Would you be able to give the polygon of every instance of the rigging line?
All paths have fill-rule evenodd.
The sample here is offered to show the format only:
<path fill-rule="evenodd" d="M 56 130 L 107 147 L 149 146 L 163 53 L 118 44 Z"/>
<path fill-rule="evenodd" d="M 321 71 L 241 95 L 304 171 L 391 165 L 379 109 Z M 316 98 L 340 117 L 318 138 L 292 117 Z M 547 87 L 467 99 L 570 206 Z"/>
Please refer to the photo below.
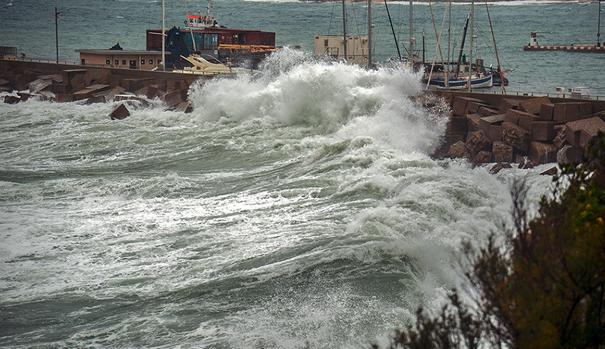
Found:
<path fill-rule="evenodd" d="M 384 0 L 384 2 L 389 21 L 396 47 L 399 60 L 401 61 L 402 58 L 397 37 L 394 26 L 393 25 L 392 19 L 388 5 L 387 0 Z"/>
<path fill-rule="evenodd" d="M 504 82 L 503 69 L 501 65 L 498 51 L 494 32 L 488 5 L 486 0 L 486 2 L 485 2 L 487 14 L 493 41 L 494 47 L 495 53 L 496 51 L 496 56 L 498 67 L 498 71 L 500 75 L 501 81 L 502 79 L 501 87 L 503 92 L 507 92 L 505 90 Z"/>
<path fill-rule="evenodd" d="M 440 53 L 441 51 L 440 44 L 441 36 L 443 29 L 445 26 L 445 20 L 447 17 L 447 13 L 444 13 L 444 14 L 441 25 L 439 34 L 437 35 L 436 27 L 432 10 L 431 0 L 429 0 L 429 6 L 431 10 L 431 13 L 433 24 L 437 38 L 437 47 L 436 52 L 438 49 Z M 427 87 L 425 88 L 429 89 L 430 83 L 434 69 L 436 58 L 435 56 L 431 65 L 431 68 L 429 76 L 429 77 L 427 81 Z M 446 72 L 446 77 L 445 82 L 447 88 L 449 85 L 449 76 Z M 441 59 L 443 62 L 443 58 L 441 54 Z"/>

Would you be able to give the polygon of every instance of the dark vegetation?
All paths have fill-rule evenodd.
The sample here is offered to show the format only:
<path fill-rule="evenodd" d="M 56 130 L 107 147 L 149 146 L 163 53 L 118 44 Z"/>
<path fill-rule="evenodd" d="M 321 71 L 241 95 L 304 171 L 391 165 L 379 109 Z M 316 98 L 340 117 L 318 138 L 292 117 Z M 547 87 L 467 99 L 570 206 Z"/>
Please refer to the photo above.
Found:
<path fill-rule="evenodd" d="M 514 230 L 507 235 L 504 244 L 496 242 L 494 235 L 485 246 L 476 251 L 468 243 L 464 248 L 470 259 L 470 267 L 465 276 L 477 289 L 477 295 L 470 305 L 462 303 L 456 292 L 452 293 L 448 303 L 433 317 L 421 309 L 417 310 L 417 323 L 412 327 L 397 331 L 391 340 L 390 348 L 532 348 L 605 348 L 605 134 L 593 138 L 582 164 L 563 168 L 561 175 L 555 178 L 555 186 L 551 194 L 542 198 L 538 215 L 530 221 L 524 204 L 527 187 L 522 183 L 515 183 L 512 187 Z"/>

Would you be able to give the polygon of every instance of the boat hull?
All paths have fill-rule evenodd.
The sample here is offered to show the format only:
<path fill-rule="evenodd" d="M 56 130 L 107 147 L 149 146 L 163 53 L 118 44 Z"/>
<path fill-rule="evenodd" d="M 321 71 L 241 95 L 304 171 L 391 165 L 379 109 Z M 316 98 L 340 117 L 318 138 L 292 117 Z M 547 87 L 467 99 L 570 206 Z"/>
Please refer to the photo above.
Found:
<path fill-rule="evenodd" d="M 446 86 L 445 79 L 430 79 L 429 86 L 439 89 L 452 89 L 450 90 L 463 89 L 468 88 L 468 80 L 462 79 L 449 79 L 449 86 Z M 493 87 L 493 75 L 487 75 L 489 76 L 479 78 L 475 78 L 471 79 L 471 88 L 474 89 L 485 88 L 489 88 Z"/>

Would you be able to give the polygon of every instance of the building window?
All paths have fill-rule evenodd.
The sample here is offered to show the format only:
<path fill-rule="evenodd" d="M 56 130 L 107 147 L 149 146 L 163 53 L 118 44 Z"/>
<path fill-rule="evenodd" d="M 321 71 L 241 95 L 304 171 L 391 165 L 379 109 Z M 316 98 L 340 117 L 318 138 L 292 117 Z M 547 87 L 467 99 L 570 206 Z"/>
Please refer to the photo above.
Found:
<path fill-rule="evenodd" d="M 130 66 L 132 67 L 136 67 L 136 60 L 130 60 L 129 63 Z"/>
<path fill-rule="evenodd" d="M 141 65 L 145 65 L 145 59 L 141 59 Z"/>
<path fill-rule="evenodd" d="M 126 60 L 124 60 L 126 59 L 122 60 L 122 65 L 124 65 L 125 67 L 126 63 Z"/>
<path fill-rule="evenodd" d="M 85 59 L 81 59 L 81 65 L 85 65 L 86 63 Z"/>
<path fill-rule="evenodd" d="M 324 41 L 324 46 L 327 47 L 328 47 L 329 43 L 329 41 L 330 40 L 326 39 Z"/>
<path fill-rule="evenodd" d="M 111 63 L 110 59 L 107 59 L 106 61 L 106 65 L 110 65 Z"/>
<path fill-rule="evenodd" d="M 153 65 L 153 59 L 149 59 L 149 64 L 152 65 Z"/>
<path fill-rule="evenodd" d="M 160 59 L 158 59 L 158 65 L 161 65 L 162 64 L 162 60 Z"/>
<path fill-rule="evenodd" d="M 115 66 L 119 66 L 119 60 L 116 59 L 114 63 L 115 63 Z"/>

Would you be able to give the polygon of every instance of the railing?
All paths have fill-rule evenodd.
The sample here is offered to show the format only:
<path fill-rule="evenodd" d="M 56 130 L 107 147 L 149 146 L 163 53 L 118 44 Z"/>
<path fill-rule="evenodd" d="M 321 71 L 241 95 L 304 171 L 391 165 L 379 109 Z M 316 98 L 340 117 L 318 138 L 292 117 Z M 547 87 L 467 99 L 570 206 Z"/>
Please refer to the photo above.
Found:
<path fill-rule="evenodd" d="M 601 95 L 595 95 L 585 96 L 575 95 L 571 93 L 559 93 L 537 92 L 518 91 L 514 91 L 506 90 L 506 92 L 499 90 L 488 90 L 490 91 L 482 90 L 472 90 L 473 93 L 496 94 L 509 95 L 537 97 L 540 96 L 544 96 L 558 98 L 580 99 L 595 100 L 605 100 L 605 96 Z"/>

